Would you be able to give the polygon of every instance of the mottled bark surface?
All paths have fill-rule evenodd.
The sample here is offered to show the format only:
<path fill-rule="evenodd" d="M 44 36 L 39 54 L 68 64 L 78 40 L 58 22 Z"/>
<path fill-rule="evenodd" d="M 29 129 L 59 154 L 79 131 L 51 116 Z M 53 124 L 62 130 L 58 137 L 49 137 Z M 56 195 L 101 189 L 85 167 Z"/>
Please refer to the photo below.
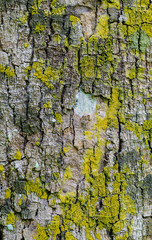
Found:
<path fill-rule="evenodd" d="M 0 239 L 5 240 L 103 240 L 152 240 L 152 143 L 151 139 L 152 129 L 152 13 L 151 0 L 29 0 L 0 0 L 0 121 Z"/>

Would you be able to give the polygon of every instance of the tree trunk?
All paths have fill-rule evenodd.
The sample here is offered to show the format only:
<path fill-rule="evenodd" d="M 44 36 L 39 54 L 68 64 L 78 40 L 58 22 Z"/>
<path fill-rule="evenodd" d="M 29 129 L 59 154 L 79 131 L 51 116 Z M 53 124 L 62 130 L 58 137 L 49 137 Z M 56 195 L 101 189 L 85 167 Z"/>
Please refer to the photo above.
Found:
<path fill-rule="evenodd" d="M 151 140 L 152 126 L 151 112 L 152 106 L 152 14 L 152 5 L 149 0 L 48 0 L 0 0 L 0 78 L 1 82 L 0 93 L 0 220 L 0 239 L 5 240 L 112 240 L 152 240 L 152 144 Z"/>

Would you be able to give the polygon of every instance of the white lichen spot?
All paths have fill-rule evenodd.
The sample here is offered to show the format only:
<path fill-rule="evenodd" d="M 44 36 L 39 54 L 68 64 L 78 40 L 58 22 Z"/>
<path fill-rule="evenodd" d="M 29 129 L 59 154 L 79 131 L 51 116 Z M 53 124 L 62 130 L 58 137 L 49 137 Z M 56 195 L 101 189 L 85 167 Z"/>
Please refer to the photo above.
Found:
<path fill-rule="evenodd" d="M 55 123 L 56 121 L 56 119 L 52 119 L 52 122 Z"/>
<path fill-rule="evenodd" d="M 39 166 L 38 162 L 36 162 L 35 167 L 35 168 L 39 168 Z"/>
<path fill-rule="evenodd" d="M 7 224 L 7 226 L 8 230 L 14 231 L 13 230 L 13 225 L 9 224 Z"/>
<path fill-rule="evenodd" d="M 76 104 L 74 110 L 75 114 L 76 114 L 82 117 L 83 116 L 85 116 L 90 115 L 94 113 L 96 108 L 96 99 L 91 96 L 90 94 L 86 94 L 80 90 L 76 96 Z"/>

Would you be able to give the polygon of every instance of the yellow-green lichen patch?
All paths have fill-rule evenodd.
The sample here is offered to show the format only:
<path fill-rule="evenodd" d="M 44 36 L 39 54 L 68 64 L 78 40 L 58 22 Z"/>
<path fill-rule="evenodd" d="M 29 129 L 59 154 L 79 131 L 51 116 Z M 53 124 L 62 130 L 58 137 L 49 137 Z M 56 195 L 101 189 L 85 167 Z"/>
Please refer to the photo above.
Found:
<path fill-rule="evenodd" d="M 152 131 L 152 120 L 145 120 L 143 123 L 143 129 L 146 131 Z"/>
<path fill-rule="evenodd" d="M 29 13 L 27 12 L 20 17 L 18 19 L 22 24 L 26 24 L 27 22 L 28 17 Z"/>
<path fill-rule="evenodd" d="M 4 170 L 4 166 L 2 165 L 0 165 L 0 172 L 2 173 Z"/>
<path fill-rule="evenodd" d="M 34 0 L 31 8 L 30 11 L 32 15 L 36 15 L 40 13 L 39 12 L 41 5 L 43 1 L 44 0 Z"/>
<path fill-rule="evenodd" d="M 95 139 L 95 137 L 98 141 L 94 149 L 92 148 L 86 150 L 84 156 L 84 161 L 82 167 L 82 172 L 85 176 L 87 180 L 88 179 L 90 175 L 90 174 L 94 176 L 98 176 L 99 165 L 103 155 L 103 151 L 104 139 L 101 138 L 101 131 L 105 131 L 107 127 L 107 121 L 106 117 L 105 119 L 101 117 L 96 114 L 96 125 L 95 123 L 91 131 L 86 131 L 85 134 L 86 138 L 90 138 L 90 137 Z M 97 107 L 98 109 L 98 106 Z"/>
<path fill-rule="evenodd" d="M 39 22 L 38 23 L 35 28 L 34 32 L 36 33 L 40 33 L 44 31 L 46 29 L 45 25 L 44 25 Z"/>
<path fill-rule="evenodd" d="M 5 223 L 6 225 L 10 224 L 14 227 L 15 227 L 17 218 L 16 217 L 14 213 L 14 212 L 11 211 L 7 216 L 6 221 L 5 219 Z"/>
<path fill-rule="evenodd" d="M 11 197 L 11 191 L 8 187 L 5 192 L 5 197 L 6 199 L 10 199 Z"/>
<path fill-rule="evenodd" d="M 56 232 L 61 232 L 67 231 L 71 234 L 71 238 L 73 237 L 72 230 L 74 225 L 85 230 L 86 239 L 95 239 L 92 237 L 97 235 L 97 229 L 101 230 L 105 228 L 112 232 L 115 236 L 119 236 L 121 231 L 126 227 L 130 226 L 130 222 L 126 221 L 127 215 L 134 215 L 136 212 L 134 201 L 126 193 L 127 183 L 125 177 L 126 172 L 119 172 L 118 162 L 112 167 L 105 167 L 103 172 L 99 174 L 100 164 L 103 154 L 103 147 L 105 143 L 101 133 L 106 131 L 108 124 L 113 127 L 118 127 L 117 116 L 120 110 L 119 93 L 118 89 L 113 89 L 112 96 L 108 107 L 107 105 L 107 114 L 104 119 L 96 114 L 96 123 L 91 130 L 85 132 L 85 137 L 88 139 L 96 138 L 97 140 L 96 145 L 92 148 L 86 150 L 84 156 L 84 161 L 82 167 L 82 173 L 85 177 L 87 184 L 84 195 L 73 193 L 75 192 L 69 192 L 65 194 L 61 194 L 59 198 L 62 212 L 61 218 L 58 216 L 57 224 L 51 223 L 56 229 Z M 102 202 L 102 208 L 97 207 L 99 202 Z M 112 186 L 112 190 L 110 191 L 108 186 Z M 131 174 L 128 169 L 127 176 Z M 57 233 L 53 235 L 56 240 Z M 127 229 L 125 234 L 129 234 Z M 101 239 L 99 235 L 97 239 Z"/>
<path fill-rule="evenodd" d="M 51 14 L 54 15 L 63 15 L 65 13 L 65 9 L 66 9 L 65 5 L 64 5 L 60 3 L 56 0 L 52 0 L 51 4 L 50 5 L 52 9 Z"/>
<path fill-rule="evenodd" d="M 72 22 L 73 28 L 76 24 L 80 24 L 81 23 L 79 18 L 75 16 L 71 15 L 70 16 L 70 21 Z"/>
<path fill-rule="evenodd" d="M 55 69 L 50 66 L 45 67 L 44 62 L 42 61 L 38 61 L 40 62 L 34 62 L 32 66 L 33 67 L 26 68 L 26 70 L 24 71 L 28 72 L 33 69 L 35 72 L 33 74 L 36 78 L 41 80 L 49 89 L 53 89 L 54 87 L 53 83 L 57 82 L 58 81 L 59 81 L 61 73 L 61 69 Z"/>
<path fill-rule="evenodd" d="M 61 39 L 62 39 L 60 35 L 56 35 L 53 37 L 53 41 L 57 42 L 59 45 L 61 43 Z"/>
<path fill-rule="evenodd" d="M 125 129 L 133 132 L 137 138 L 138 137 L 140 140 L 141 136 L 141 135 L 143 131 L 142 126 L 137 124 L 137 123 L 132 122 L 128 121 L 126 121 L 125 124 Z"/>
<path fill-rule="evenodd" d="M 71 145 L 69 144 L 67 144 L 66 147 L 63 148 L 63 153 L 65 153 L 65 154 L 69 152 L 71 148 Z"/>
<path fill-rule="evenodd" d="M 109 30 L 108 22 L 109 16 L 105 14 L 106 15 L 102 15 L 100 18 L 98 23 L 97 24 L 95 35 L 95 36 L 100 37 L 104 39 L 105 38 L 107 38 Z"/>
<path fill-rule="evenodd" d="M 71 179 L 73 174 L 72 173 L 71 169 L 72 168 L 68 167 L 65 169 L 64 176 L 64 180 Z"/>
<path fill-rule="evenodd" d="M 85 77 L 87 78 L 91 78 L 95 77 L 95 58 L 90 56 L 84 56 L 81 60 L 81 64 L 82 74 L 85 79 Z"/>
<path fill-rule="evenodd" d="M 107 111 L 107 126 L 110 127 L 118 128 L 118 113 L 121 106 L 119 99 L 119 91 L 118 89 L 114 89 L 113 87 L 112 92 L 112 96 L 109 102 L 109 107 Z"/>
<path fill-rule="evenodd" d="M 6 67 L 1 64 L 0 65 L 0 73 L 4 74 L 5 75 L 10 78 L 15 76 L 15 74 L 14 69 L 9 68 L 11 67 L 6 66 Z"/>
<path fill-rule="evenodd" d="M 38 178 L 36 178 L 35 183 L 33 180 L 31 181 L 26 182 L 25 187 L 25 191 L 26 189 L 27 195 L 28 195 L 33 192 L 37 194 L 37 196 L 43 199 L 47 199 L 47 192 L 46 192 L 44 187 L 40 181 L 40 179 Z"/>
<path fill-rule="evenodd" d="M 20 207 L 22 204 L 22 199 L 19 199 L 18 204 Z"/>
<path fill-rule="evenodd" d="M 95 234 L 97 226 L 101 230 L 105 228 L 117 235 L 123 228 L 126 224 L 128 227 L 128 222 L 125 221 L 128 214 L 133 215 L 137 212 L 136 211 L 134 204 L 129 195 L 126 195 L 125 191 L 127 184 L 123 174 L 118 172 L 118 163 L 112 168 L 105 169 L 105 173 L 113 169 L 115 172 L 115 179 L 113 183 L 114 188 L 112 193 L 110 193 L 106 186 L 107 185 L 104 172 L 95 176 L 91 177 L 91 174 L 86 181 L 90 184 L 90 188 L 86 189 L 86 194 L 83 198 L 79 193 L 78 200 L 75 193 L 69 193 L 60 196 L 61 201 L 62 217 L 62 225 L 59 216 L 55 216 L 58 217 L 57 225 L 53 223 L 53 228 L 54 224 L 57 232 L 62 231 L 67 231 L 71 232 L 73 224 L 80 227 L 85 229 L 86 238 L 89 239 L 92 237 L 91 232 Z M 99 200 L 103 202 L 103 208 L 98 212 L 96 205 Z M 56 235 L 55 233 L 54 238 L 55 240 Z"/>
<path fill-rule="evenodd" d="M 37 226 L 37 234 L 33 236 L 33 239 L 36 240 L 48 240 L 49 238 L 46 233 L 45 228 L 45 227 L 40 225 L 39 223 Z"/>
<path fill-rule="evenodd" d="M 28 48 L 29 46 L 29 44 L 28 43 L 24 43 L 23 47 L 24 45 L 24 48 Z"/>
<path fill-rule="evenodd" d="M 132 68 L 130 68 L 126 70 L 126 77 L 132 80 L 133 79 L 136 77 L 136 68 L 134 67 Z"/>
<path fill-rule="evenodd" d="M 55 120 L 59 123 L 61 124 L 63 122 L 62 117 L 63 116 L 59 113 L 55 113 Z"/>
<path fill-rule="evenodd" d="M 66 232 L 65 236 L 65 240 L 76 240 L 76 239 L 72 234 L 71 232 Z"/>
<path fill-rule="evenodd" d="M 105 9 L 109 8 L 113 8 L 120 9 L 120 0 L 103 0 L 102 2 L 103 6 Z"/>
<path fill-rule="evenodd" d="M 54 216 L 51 222 L 49 223 L 51 224 L 48 224 L 46 229 L 47 235 L 52 236 L 53 238 L 53 240 L 56 240 L 56 237 L 59 233 L 60 235 L 61 230 L 60 232 L 60 217 L 61 216 L 57 215 L 55 216 Z"/>
<path fill-rule="evenodd" d="M 51 108 L 51 101 L 49 101 L 45 103 L 43 105 L 44 108 Z"/>
<path fill-rule="evenodd" d="M 13 158 L 13 159 L 17 160 L 21 160 L 22 158 L 22 153 L 18 150 L 17 150 Z"/>
<path fill-rule="evenodd" d="M 149 8 L 146 8 L 149 6 L 149 2 L 146 6 L 146 3 L 144 7 L 138 2 L 137 4 L 136 2 L 136 7 L 132 7 L 126 6 L 124 9 L 125 18 L 125 22 L 129 27 L 129 29 L 128 34 L 130 35 L 134 33 L 139 30 L 140 27 L 149 37 L 152 37 L 152 29 L 151 25 L 152 19 L 152 6 L 151 4 Z"/>

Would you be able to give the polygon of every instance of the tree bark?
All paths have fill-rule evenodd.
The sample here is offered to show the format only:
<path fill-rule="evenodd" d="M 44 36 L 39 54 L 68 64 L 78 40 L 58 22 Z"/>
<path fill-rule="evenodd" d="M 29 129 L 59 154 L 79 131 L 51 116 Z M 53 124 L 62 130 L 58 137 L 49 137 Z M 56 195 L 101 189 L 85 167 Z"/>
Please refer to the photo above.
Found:
<path fill-rule="evenodd" d="M 57 0 L 0 0 L 0 78 L 1 82 L 0 93 L 0 220 L 0 239 L 5 240 L 98 240 L 148 240 L 152 239 L 152 157 L 152 144 L 151 140 L 152 126 L 151 112 L 152 106 L 152 66 L 152 3 L 148 0 Z"/>

